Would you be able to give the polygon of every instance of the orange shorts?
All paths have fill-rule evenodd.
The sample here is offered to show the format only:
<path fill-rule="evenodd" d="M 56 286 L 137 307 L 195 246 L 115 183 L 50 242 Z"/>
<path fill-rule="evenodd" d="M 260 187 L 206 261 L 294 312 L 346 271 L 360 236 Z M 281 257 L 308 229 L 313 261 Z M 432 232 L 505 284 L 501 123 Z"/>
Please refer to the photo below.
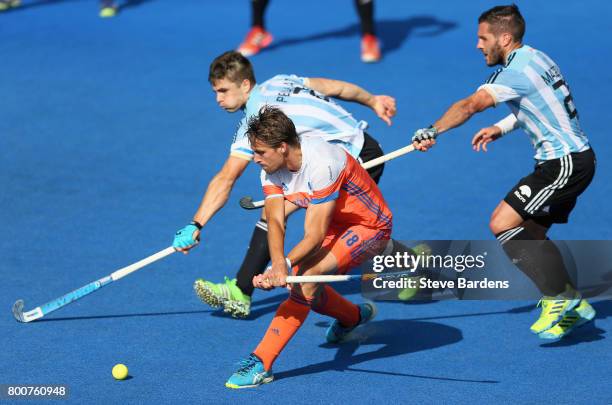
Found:
<path fill-rule="evenodd" d="M 345 226 L 331 223 L 321 248 L 329 251 L 336 257 L 338 269 L 337 274 L 346 274 L 349 270 L 362 264 L 373 256 L 382 252 L 391 236 L 391 229 L 380 229 L 367 227 L 360 225 Z"/>

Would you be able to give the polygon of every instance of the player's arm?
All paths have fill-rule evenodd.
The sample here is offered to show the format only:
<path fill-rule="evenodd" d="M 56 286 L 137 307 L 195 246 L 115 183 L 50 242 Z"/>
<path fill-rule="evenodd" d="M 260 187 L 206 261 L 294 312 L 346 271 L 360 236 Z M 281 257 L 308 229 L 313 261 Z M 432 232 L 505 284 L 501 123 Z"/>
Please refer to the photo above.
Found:
<path fill-rule="evenodd" d="M 289 270 L 284 253 L 285 229 L 285 201 L 282 194 L 280 195 L 274 195 L 266 197 L 264 208 L 267 219 L 268 231 L 268 240 L 271 263 L 264 273 L 253 277 L 253 284 L 256 288 L 269 289 L 280 286 L 284 286 L 286 277 Z"/>
<path fill-rule="evenodd" d="M 209 183 L 205 194 L 199 207 L 194 216 L 194 220 L 198 222 L 204 226 L 227 202 L 232 189 L 236 181 L 242 174 L 250 161 L 246 159 L 239 158 L 234 156 L 229 156 L 222 168 L 213 178 Z"/>
<path fill-rule="evenodd" d="M 461 125 L 471 118 L 475 114 L 483 111 L 495 105 L 495 101 L 488 91 L 481 89 L 470 96 L 453 104 L 441 118 L 435 122 L 433 126 L 438 130 L 438 133 L 442 133 L 456 127 Z"/>
<path fill-rule="evenodd" d="M 205 226 L 210 219 L 225 205 L 235 182 L 242 174 L 250 160 L 239 158 L 231 155 L 226 161 L 222 168 L 213 178 L 209 183 L 207 189 L 198 209 L 193 217 L 193 222 L 180 230 L 176 233 L 173 245 L 178 250 L 187 253 L 189 249 L 195 246 L 199 239 L 200 231 L 199 227 Z"/>
<path fill-rule="evenodd" d="M 268 238 L 272 263 L 265 273 L 255 277 L 253 283 L 255 287 L 265 289 L 271 289 L 275 287 L 282 287 L 286 286 L 286 277 L 289 270 L 288 265 L 294 266 L 318 251 L 324 239 L 335 208 L 335 199 L 321 204 L 310 204 L 306 212 L 304 228 L 305 230 L 304 238 L 293 248 L 286 258 L 282 255 L 284 251 L 281 243 L 284 243 L 284 209 L 276 208 L 271 214 L 275 216 L 277 224 L 273 228 L 269 227 L 272 223 L 268 222 Z M 281 232 L 275 233 L 274 229 L 282 230 L 282 237 Z M 266 207 L 270 203 L 266 199 Z M 266 215 L 270 214 L 266 208 Z"/>
<path fill-rule="evenodd" d="M 434 123 L 432 127 L 420 129 L 416 131 L 412 139 L 414 147 L 419 150 L 425 151 L 435 144 L 435 138 L 440 134 L 463 124 L 475 114 L 495 105 L 495 101 L 491 94 L 484 89 L 480 89 L 470 96 L 455 103 L 445 112 L 443 116 Z"/>
<path fill-rule="evenodd" d="M 287 257 L 294 264 L 298 264 L 310 256 L 318 251 L 325 238 L 330 223 L 336 206 L 336 200 L 331 200 L 323 203 L 315 204 L 310 204 L 306 210 L 304 226 L 304 237 L 290 252 Z"/>
<path fill-rule="evenodd" d="M 396 114 L 396 102 L 394 98 L 386 95 L 373 95 L 364 89 L 354 84 L 348 82 L 322 78 L 305 78 L 305 84 L 306 86 L 326 96 L 341 99 L 347 101 L 356 102 L 372 109 L 376 114 L 380 118 L 391 126 L 391 118 Z"/>

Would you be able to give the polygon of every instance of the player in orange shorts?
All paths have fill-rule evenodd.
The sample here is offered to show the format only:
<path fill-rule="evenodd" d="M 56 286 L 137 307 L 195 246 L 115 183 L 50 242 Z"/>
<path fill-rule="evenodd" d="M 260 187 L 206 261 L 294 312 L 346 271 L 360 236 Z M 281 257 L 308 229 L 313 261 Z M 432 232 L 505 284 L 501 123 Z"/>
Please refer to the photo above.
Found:
<path fill-rule="evenodd" d="M 262 185 L 266 196 L 265 207 L 268 223 L 268 238 L 272 265 L 264 273 L 253 278 L 254 287 L 265 289 L 286 286 L 286 277 L 290 268 L 294 274 L 303 275 L 342 274 L 383 250 L 391 238 L 392 215 L 376 184 L 356 160 L 340 148 L 317 138 L 299 138 L 292 121 L 279 109 L 265 106 L 257 115 L 250 119 L 247 132 L 254 154 L 254 161 L 262 167 Z M 240 367 L 225 384 L 230 388 L 244 388 L 255 387 L 273 380 L 272 365 L 282 350 L 304 322 L 310 310 L 336 318 L 325 334 L 329 343 L 339 342 L 357 326 L 373 319 L 376 311 L 372 303 L 356 305 L 347 300 L 328 285 L 317 283 L 292 284 L 289 298 L 281 304 L 263 339 L 251 355 L 241 362 Z M 285 230 L 285 204 L 293 204 L 306 208 L 303 239 L 285 256 L 284 242 Z"/>

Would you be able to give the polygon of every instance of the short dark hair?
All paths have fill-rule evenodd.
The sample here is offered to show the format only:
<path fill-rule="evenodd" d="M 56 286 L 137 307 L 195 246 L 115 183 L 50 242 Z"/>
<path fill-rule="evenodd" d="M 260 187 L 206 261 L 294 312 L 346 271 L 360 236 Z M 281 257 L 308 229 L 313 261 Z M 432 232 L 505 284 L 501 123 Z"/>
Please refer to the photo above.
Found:
<path fill-rule="evenodd" d="M 227 51 L 214 59 L 210 66 L 208 80 L 212 85 L 216 80 L 226 79 L 237 84 L 241 83 L 246 79 L 250 81 L 252 86 L 256 83 L 253 67 L 248 59 L 238 52 L 234 51 Z"/>
<path fill-rule="evenodd" d="M 299 145 L 299 137 L 293 122 L 283 111 L 278 108 L 266 105 L 259 110 L 258 114 L 251 117 L 248 122 L 248 127 L 246 133 L 252 147 L 258 140 L 273 148 L 277 148 L 284 142 L 290 145 L 295 146 Z"/>
<path fill-rule="evenodd" d="M 516 42 L 521 42 L 525 32 L 525 21 L 516 4 L 510 4 L 512 5 L 497 6 L 490 9 L 481 14 L 478 20 L 478 24 L 485 22 L 490 25 L 492 33 L 497 36 L 503 33 L 510 33 Z"/>

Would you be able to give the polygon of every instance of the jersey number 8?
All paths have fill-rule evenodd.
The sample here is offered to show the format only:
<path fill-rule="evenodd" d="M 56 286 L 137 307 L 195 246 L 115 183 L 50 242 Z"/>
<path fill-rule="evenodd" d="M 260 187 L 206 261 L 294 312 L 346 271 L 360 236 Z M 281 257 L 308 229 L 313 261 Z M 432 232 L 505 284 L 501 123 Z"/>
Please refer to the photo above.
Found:
<path fill-rule="evenodd" d="M 345 240 L 346 245 L 349 247 L 350 247 L 354 244 L 359 241 L 359 237 L 357 234 L 353 234 L 352 236 Z M 341 239 L 345 239 L 346 238 L 354 232 L 352 230 L 348 230 L 341 238 Z"/>

